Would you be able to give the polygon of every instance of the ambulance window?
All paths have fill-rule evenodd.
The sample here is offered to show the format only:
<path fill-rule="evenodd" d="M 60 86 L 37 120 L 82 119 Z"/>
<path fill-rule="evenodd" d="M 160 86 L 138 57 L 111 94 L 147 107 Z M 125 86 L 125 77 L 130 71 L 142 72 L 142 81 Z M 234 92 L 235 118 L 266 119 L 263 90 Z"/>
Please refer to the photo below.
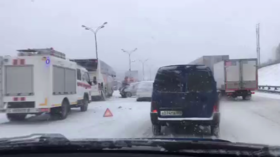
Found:
<path fill-rule="evenodd" d="M 89 80 L 87 78 L 87 73 L 85 71 L 83 74 L 83 80 L 85 81 Z"/>
<path fill-rule="evenodd" d="M 89 74 L 90 73 L 86 72 L 86 79 L 89 83 L 90 81 L 90 79 Z"/>
<path fill-rule="evenodd" d="M 80 69 L 77 69 L 77 79 L 80 80 L 81 80 L 81 73 Z"/>

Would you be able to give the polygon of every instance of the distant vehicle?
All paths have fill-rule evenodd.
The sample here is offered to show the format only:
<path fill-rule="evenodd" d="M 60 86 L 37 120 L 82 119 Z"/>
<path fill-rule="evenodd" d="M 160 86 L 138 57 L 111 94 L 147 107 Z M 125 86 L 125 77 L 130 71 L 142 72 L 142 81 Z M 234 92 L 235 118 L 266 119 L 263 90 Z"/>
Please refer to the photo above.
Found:
<path fill-rule="evenodd" d="M 211 134 L 218 136 L 220 118 L 218 92 L 217 94 L 216 84 L 210 68 L 202 65 L 173 65 L 169 66 L 161 67 L 158 71 L 153 85 L 153 89 L 151 107 L 151 121 L 153 125 L 153 135 L 160 135 L 162 126 L 185 126 L 203 125 L 210 126 L 211 130 Z"/>
<path fill-rule="evenodd" d="M 128 71 L 125 73 L 125 77 L 124 80 L 125 78 L 124 82 L 125 81 L 129 84 L 135 82 L 139 82 L 138 70 L 137 72 L 137 70 L 131 70 L 133 71 Z"/>
<path fill-rule="evenodd" d="M 33 49 L 19 50 L 18 56 L 14 57 L 5 57 L 4 59 L 3 78 L 5 86 L 4 87 L 4 102 L 6 105 L 7 118 L 11 121 L 24 120 L 28 113 L 37 115 L 43 113 L 49 113 L 52 117 L 60 119 L 65 119 L 70 111 L 70 108 L 79 107 L 83 111 L 87 111 L 89 101 L 91 100 L 90 96 L 91 86 L 88 71 L 74 62 L 64 59 L 66 55 L 51 48 L 49 49 Z"/>
<path fill-rule="evenodd" d="M 228 60 L 229 60 L 229 55 L 213 55 L 211 56 L 203 56 L 189 63 L 189 64 L 200 65 L 204 65 L 208 67 L 213 71 L 213 68 L 214 64 L 215 64 L 221 61 Z"/>
<path fill-rule="evenodd" d="M 235 98 L 239 96 L 242 96 L 243 100 L 248 99 L 250 99 L 252 94 L 254 94 L 254 90 L 258 90 L 258 79 L 257 70 L 258 72 L 257 65 L 257 59 L 230 59 L 232 60 L 228 60 L 217 63 L 214 66 L 214 75 L 215 79 L 217 82 L 217 88 L 221 93 L 223 95 L 229 96 L 233 98 Z"/>
<path fill-rule="evenodd" d="M 121 88 L 121 82 L 115 79 L 114 78 L 113 86 L 114 90 L 118 90 L 119 88 L 120 86 Z"/>
<path fill-rule="evenodd" d="M 138 87 L 136 93 L 137 99 L 135 100 L 140 101 L 145 101 L 143 100 L 149 101 L 151 100 L 153 87 L 153 81 L 141 81 L 138 85 Z"/>
<path fill-rule="evenodd" d="M 129 85 L 128 87 L 121 90 L 120 89 L 120 93 L 123 98 L 135 96 L 136 94 L 137 89 L 139 84 L 139 82 L 135 82 L 130 84 Z"/>
<path fill-rule="evenodd" d="M 90 78 L 92 82 L 91 98 L 94 100 L 98 99 L 101 100 L 106 100 L 107 97 L 111 97 L 113 95 L 114 89 L 114 80 L 116 76 L 116 74 L 112 67 L 100 60 L 94 59 L 74 59 L 71 61 L 73 61 L 86 68 L 89 72 Z"/>

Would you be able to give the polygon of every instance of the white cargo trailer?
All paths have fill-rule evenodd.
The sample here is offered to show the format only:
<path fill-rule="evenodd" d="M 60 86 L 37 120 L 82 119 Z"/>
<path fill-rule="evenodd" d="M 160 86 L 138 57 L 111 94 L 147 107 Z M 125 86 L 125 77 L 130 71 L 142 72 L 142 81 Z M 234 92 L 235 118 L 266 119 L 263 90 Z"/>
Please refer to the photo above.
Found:
<path fill-rule="evenodd" d="M 222 61 L 215 64 L 214 63 L 213 70 L 214 76 L 217 83 L 217 89 L 224 95 L 230 96 L 234 98 L 240 96 L 244 99 L 250 98 L 253 93 L 254 95 L 253 91 L 258 89 L 258 82 L 257 63 L 257 59 L 232 59 L 230 60 Z"/>
<path fill-rule="evenodd" d="M 229 60 L 229 55 L 213 55 L 211 56 L 203 56 L 189 63 L 190 64 L 200 65 L 204 65 L 208 67 L 213 71 L 213 65 L 217 63 L 225 60 Z"/>

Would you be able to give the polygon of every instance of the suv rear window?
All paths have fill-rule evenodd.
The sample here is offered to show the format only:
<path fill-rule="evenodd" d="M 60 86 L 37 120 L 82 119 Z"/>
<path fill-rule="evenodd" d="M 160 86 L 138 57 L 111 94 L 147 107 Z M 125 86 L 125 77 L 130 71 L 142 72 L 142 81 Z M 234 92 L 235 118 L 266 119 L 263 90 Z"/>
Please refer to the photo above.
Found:
<path fill-rule="evenodd" d="M 154 90 L 162 92 L 182 92 L 183 85 L 182 80 L 182 74 L 180 70 L 159 70 L 157 74 L 155 79 Z"/>
<path fill-rule="evenodd" d="M 207 92 L 211 92 L 213 89 L 213 83 L 214 79 L 212 75 L 209 71 L 197 68 L 196 69 L 196 70 L 179 69 L 173 68 L 174 69 L 171 68 L 167 69 L 160 69 L 157 74 L 155 80 L 154 86 L 154 90 L 161 92 L 188 92 L 186 91 L 195 92 L 200 92 L 202 91 Z"/>
<path fill-rule="evenodd" d="M 204 71 L 193 71 L 186 74 L 186 81 L 187 79 L 186 86 L 186 91 L 197 92 L 206 91 L 204 92 L 209 92 L 213 90 L 213 78 L 210 72 Z"/>

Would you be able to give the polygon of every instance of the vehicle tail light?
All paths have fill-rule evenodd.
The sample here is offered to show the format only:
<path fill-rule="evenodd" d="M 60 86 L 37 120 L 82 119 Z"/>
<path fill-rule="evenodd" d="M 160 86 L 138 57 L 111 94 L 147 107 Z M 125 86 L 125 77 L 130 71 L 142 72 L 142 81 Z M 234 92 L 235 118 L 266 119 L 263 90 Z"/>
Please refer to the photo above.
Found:
<path fill-rule="evenodd" d="M 25 101 L 25 97 L 21 97 L 20 99 L 21 101 Z"/>
<path fill-rule="evenodd" d="M 157 108 L 157 103 L 154 101 L 152 101 L 151 104 L 151 111 L 154 113 L 158 113 Z"/>
<path fill-rule="evenodd" d="M 18 101 L 18 97 L 14 97 L 13 100 L 14 101 Z"/>
<path fill-rule="evenodd" d="M 255 94 L 255 92 L 251 92 L 251 94 Z"/>
<path fill-rule="evenodd" d="M 20 59 L 20 65 L 24 65 L 25 63 L 25 59 Z"/>
<path fill-rule="evenodd" d="M 213 107 L 213 112 L 218 112 L 219 110 L 219 102 L 217 102 Z"/>
<path fill-rule="evenodd" d="M 13 65 L 17 65 L 17 59 L 14 59 L 13 61 Z"/>
<path fill-rule="evenodd" d="M 152 113 L 158 113 L 157 110 L 153 110 Z"/>

